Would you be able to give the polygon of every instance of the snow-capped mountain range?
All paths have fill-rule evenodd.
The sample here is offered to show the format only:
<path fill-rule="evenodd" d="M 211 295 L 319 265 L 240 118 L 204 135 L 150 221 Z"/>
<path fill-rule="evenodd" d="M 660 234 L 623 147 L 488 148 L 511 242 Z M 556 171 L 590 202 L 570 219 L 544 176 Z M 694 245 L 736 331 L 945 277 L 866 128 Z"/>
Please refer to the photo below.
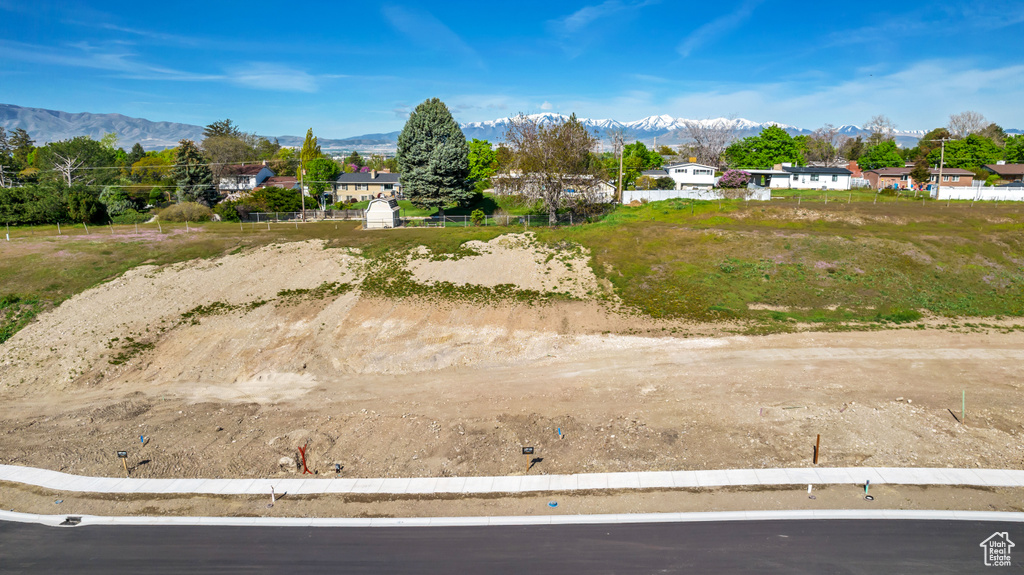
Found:
<path fill-rule="evenodd" d="M 121 144 L 128 147 L 138 141 L 147 149 L 158 149 L 176 145 L 180 139 L 186 138 L 198 141 L 202 139 L 203 126 L 166 122 L 157 122 L 115 114 L 73 113 L 0 104 L 0 126 L 10 131 L 16 128 L 26 129 L 37 145 L 82 135 L 98 138 L 109 132 L 117 133 Z M 691 120 L 665 115 L 656 115 L 629 122 L 621 122 L 611 119 L 578 119 L 607 144 L 611 141 L 610 130 L 622 130 L 627 139 L 640 140 L 650 145 L 673 145 L 686 143 L 688 139 L 684 128 L 688 122 L 715 127 L 729 127 L 738 138 L 754 135 L 770 125 L 779 126 L 793 136 L 811 134 L 812 130 L 775 122 L 756 122 L 742 118 L 722 118 Z M 333 151 L 364 151 L 383 152 L 394 151 L 399 131 L 376 133 L 340 139 L 318 138 L 321 148 Z M 475 138 L 497 143 L 502 141 L 512 119 L 507 117 L 488 121 L 462 123 L 461 127 L 467 138 Z M 900 145 L 914 146 L 926 130 L 898 130 L 895 138 Z M 544 123 L 564 121 L 569 117 L 556 113 L 529 114 L 528 118 Z M 838 130 L 841 134 L 853 137 L 870 135 L 868 131 L 856 125 L 841 125 Z M 301 146 L 304 138 L 297 136 L 278 136 L 280 143 L 286 146 Z M 1007 134 L 1020 134 L 1021 130 L 1006 130 Z"/>
<path fill-rule="evenodd" d="M 770 125 L 775 125 L 795 134 L 812 132 L 797 127 L 775 122 L 758 123 L 742 118 L 721 118 L 694 120 L 673 117 L 669 115 L 656 115 L 629 122 L 621 122 L 610 119 L 596 119 L 578 118 L 582 124 L 598 133 L 604 139 L 609 131 L 620 129 L 624 131 L 627 137 L 652 137 L 665 135 L 672 136 L 664 143 L 672 143 L 668 140 L 685 139 L 683 131 L 688 123 L 693 122 L 710 127 L 725 127 L 741 132 L 759 131 Z M 466 136 L 495 141 L 500 141 L 513 118 L 501 118 L 495 120 L 460 124 Z M 568 120 L 567 116 L 555 113 L 527 114 L 528 119 L 544 124 Z"/>

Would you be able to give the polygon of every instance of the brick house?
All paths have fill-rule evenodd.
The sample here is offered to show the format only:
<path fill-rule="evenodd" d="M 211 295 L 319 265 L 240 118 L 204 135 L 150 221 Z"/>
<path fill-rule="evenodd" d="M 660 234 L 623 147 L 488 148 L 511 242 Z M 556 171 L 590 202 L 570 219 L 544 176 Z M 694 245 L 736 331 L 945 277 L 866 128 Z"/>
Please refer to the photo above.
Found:
<path fill-rule="evenodd" d="M 864 176 L 873 188 L 878 189 L 886 188 L 911 189 L 917 185 L 938 184 L 939 168 L 928 168 L 931 176 L 928 182 L 916 182 L 909 176 L 914 167 L 899 167 L 881 168 L 873 170 L 867 170 L 863 172 Z M 971 187 L 973 183 L 974 173 L 968 170 L 952 168 L 943 168 L 941 185 L 945 187 Z"/>
<path fill-rule="evenodd" d="M 983 166 L 985 170 L 997 175 L 1003 180 L 1010 182 L 1017 181 L 1024 181 L 1024 164 L 1007 164 L 1003 162 L 995 164 L 990 164 Z"/>

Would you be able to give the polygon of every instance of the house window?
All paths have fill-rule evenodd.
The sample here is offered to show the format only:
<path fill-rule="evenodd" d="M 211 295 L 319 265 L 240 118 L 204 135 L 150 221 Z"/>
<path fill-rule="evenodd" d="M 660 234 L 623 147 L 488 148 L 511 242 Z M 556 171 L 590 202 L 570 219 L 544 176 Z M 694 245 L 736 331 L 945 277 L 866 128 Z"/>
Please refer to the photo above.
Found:
<path fill-rule="evenodd" d="M 385 184 L 384 183 L 383 188 L 386 191 L 390 191 L 394 190 L 394 185 L 392 184 Z"/>
<path fill-rule="evenodd" d="M 341 190 L 346 191 L 349 189 L 347 184 L 342 184 L 340 187 Z"/>
<path fill-rule="evenodd" d="M 817 174 L 812 174 L 810 177 L 811 181 L 814 182 L 819 181 L 819 175 Z"/>
<path fill-rule="evenodd" d="M 952 176 L 952 181 L 955 182 L 959 182 L 960 180 L 960 176 Z"/>
<path fill-rule="evenodd" d="M 936 175 L 932 175 L 931 177 L 930 175 L 929 181 L 938 183 L 938 178 Z"/>
<path fill-rule="evenodd" d="M 355 188 L 357 192 L 358 191 L 367 191 L 370 189 L 369 188 L 368 184 L 356 184 Z"/>
<path fill-rule="evenodd" d="M 681 174 L 685 174 L 689 171 L 686 169 L 677 169 L 676 168 L 675 173 Z"/>
<path fill-rule="evenodd" d="M 947 182 L 950 181 L 950 176 L 946 175 L 944 175 L 943 178 L 943 182 Z"/>
<path fill-rule="evenodd" d="M 831 177 L 831 181 L 834 182 L 838 182 L 838 175 L 832 175 Z"/>
<path fill-rule="evenodd" d="M 907 175 L 902 175 L 900 178 L 901 181 L 907 181 L 909 180 L 909 176 Z"/>
<path fill-rule="evenodd" d="M 706 169 L 697 169 L 695 168 L 693 172 L 694 175 L 711 175 L 713 174 L 712 170 Z"/>

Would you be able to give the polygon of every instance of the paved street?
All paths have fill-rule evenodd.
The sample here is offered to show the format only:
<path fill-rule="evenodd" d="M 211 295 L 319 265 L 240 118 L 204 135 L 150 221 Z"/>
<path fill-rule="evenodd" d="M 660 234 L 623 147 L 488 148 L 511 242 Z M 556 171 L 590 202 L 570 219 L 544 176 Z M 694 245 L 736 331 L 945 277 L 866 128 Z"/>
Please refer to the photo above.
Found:
<path fill-rule="evenodd" d="M 1024 526 L 1016 523 L 961 521 L 873 520 L 772 521 L 498 527 L 410 528 L 351 528 L 96 526 L 55 528 L 38 525 L 0 522 L 0 572 L 5 573 L 219 573 L 552 573 L 564 574 L 643 573 L 954 573 L 985 572 L 981 542 L 997 531 L 1008 531 L 1010 540 L 1024 541 Z M 1024 560 L 1013 563 L 1019 569 Z"/>

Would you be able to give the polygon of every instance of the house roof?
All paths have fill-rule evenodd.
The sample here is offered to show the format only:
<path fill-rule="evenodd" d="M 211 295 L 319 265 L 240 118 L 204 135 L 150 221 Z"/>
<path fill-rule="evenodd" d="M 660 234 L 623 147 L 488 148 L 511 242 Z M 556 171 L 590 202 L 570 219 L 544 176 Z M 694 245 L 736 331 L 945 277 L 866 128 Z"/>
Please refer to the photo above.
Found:
<path fill-rule="evenodd" d="M 1017 188 L 1024 189 L 1024 182 L 1020 181 L 1016 181 L 997 186 L 995 187 L 1004 188 Z"/>
<path fill-rule="evenodd" d="M 768 168 L 769 169 L 746 168 L 733 168 L 737 170 L 746 172 L 750 174 L 763 174 L 782 175 L 789 176 L 789 172 Z"/>
<path fill-rule="evenodd" d="M 852 172 L 848 169 L 844 167 L 825 167 L 803 166 L 783 166 L 782 170 L 790 173 L 803 174 L 827 174 L 848 175 L 852 175 Z"/>
<path fill-rule="evenodd" d="M 357 183 L 371 183 L 394 184 L 400 183 L 399 174 L 391 173 L 384 173 L 378 172 L 374 178 L 371 172 L 363 172 L 359 173 L 344 173 L 339 175 L 336 179 L 337 182 L 342 184 Z"/>
<path fill-rule="evenodd" d="M 669 175 L 667 170 L 661 169 L 657 169 L 653 170 L 645 170 L 640 173 L 644 176 L 655 177 L 665 177 Z"/>
<path fill-rule="evenodd" d="M 874 173 L 883 176 L 898 176 L 907 175 L 911 172 L 913 168 L 907 167 L 892 167 L 888 168 L 881 168 L 873 170 L 865 170 L 865 173 Z M 942 168 L 942 175 L 963 175 L 974 176 L 975 174 L 969 170 L 953 168 Z M 938 175 L 940 169 L 936 168 L 929 168 L 930 173 L 934 175 Z"/>
<path fill-rule="evenodd" d="M 1024 164 L 989 164 L 984 166 L 984 168 L 994 173 L 1001 175 L 1024 175 Z"/>
<path fill-rule="evenodd" d="M 672 164 L 665 166 L 665 169 L 681 167 L 688 166 L 695 166 L 708 169 L 715 170 L 715 167 L 702 164 L 695 162 L 682 162 L 678 163 Z"/>
<path fill-rule="evenodd" d="M 256 175 L 265 168 L 269 170 L 264 164 L 248 164 L 246 165 L 233 165 L 225 166 L 223 172 L 226 175 L 230 175 L 243 176 L 248 175 L 252 176 Z"/>
<path fill-rule="evenodd" d="M 279 187 L 288 189 L 289 188 L 297 187 L 298 183 L 297 178 L 293 176 L 274 176 L 266 179 L 259 187 Z"/>

